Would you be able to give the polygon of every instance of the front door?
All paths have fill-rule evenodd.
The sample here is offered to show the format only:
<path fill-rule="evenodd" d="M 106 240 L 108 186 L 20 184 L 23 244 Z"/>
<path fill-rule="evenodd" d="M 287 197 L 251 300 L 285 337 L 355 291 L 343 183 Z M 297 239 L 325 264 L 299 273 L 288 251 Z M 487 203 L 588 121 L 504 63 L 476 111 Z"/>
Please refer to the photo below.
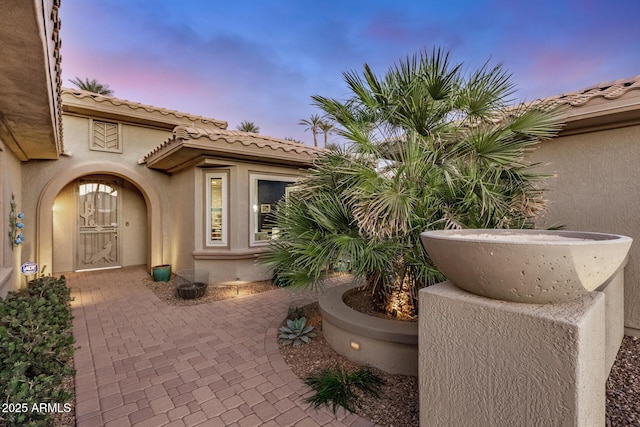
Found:
<path fill-rule="evenodd" d="M 78 202 L 77 225 L 77 242 L 76 271 L 109 268 L 113 268 L 121 266 L 119 242 L 118 243 L 122 181 L 116 177 L 106 176 L 93 176 L 79 179 L 77 187 Z"/>

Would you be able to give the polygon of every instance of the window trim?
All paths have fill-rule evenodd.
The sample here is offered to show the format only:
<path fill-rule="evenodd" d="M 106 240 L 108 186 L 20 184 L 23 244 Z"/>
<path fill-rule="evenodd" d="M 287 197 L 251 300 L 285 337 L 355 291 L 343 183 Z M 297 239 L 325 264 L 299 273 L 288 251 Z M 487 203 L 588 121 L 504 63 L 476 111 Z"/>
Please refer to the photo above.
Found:
<path fill-rule="evenodd" d="M 255 240 L 255 232 L 258 209 L 256 202 L 257 192 L 257 181 L 261 180 L 281 182 L 286 182 L 294 184 L 299 181 L 301 177 L 299 176 L 276 174 L 254 173 L 250 173 L 249 176 L 249 233 L 249 247 L 256 247 L 267 246 L 270 242 L 270 240 Z"/>
<path fill-rule="evenodd" d="M 228 245 L 228 219 L 229 215 L 228 206 L 228 177 L 227 173 L 221 172 L 207 172 L 205 175 L 206 184 L 205 185 L 206 190 L 205 197 L 205 247 L 223 247 Z M 212 224 L 211 187 L 211 179 L 221 179 L 222 195 L 222 222 L 221 227 L 222 233 L 221 240 L 212 240 L 211 237 Z"/>

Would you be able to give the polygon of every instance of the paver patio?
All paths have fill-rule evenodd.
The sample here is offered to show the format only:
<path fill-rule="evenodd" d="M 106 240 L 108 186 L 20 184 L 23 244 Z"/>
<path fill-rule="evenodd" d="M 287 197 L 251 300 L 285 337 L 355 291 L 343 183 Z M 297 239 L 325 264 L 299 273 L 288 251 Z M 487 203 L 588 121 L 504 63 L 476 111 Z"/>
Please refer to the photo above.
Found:
<path fill-rule="evenodd" d="M 317 411 L 302 403 L 301 398 L 308 390 L 281 357 L 277 343 L 277 329 L 293 297 L 284 290 L 276 290 L 247 297 L 192 306 L 168 306 L 143 284 L 149 275 L 142 266 L 119 269 L 67 274 L 67 282 L 73 295 L 74 334 L 79 348 L 75 353 L 76 381 L 76 414 L 78 427 L 117 426 L 373 426 L 369 420 L 341 411 L 337 416 L 325 409 Z"/>

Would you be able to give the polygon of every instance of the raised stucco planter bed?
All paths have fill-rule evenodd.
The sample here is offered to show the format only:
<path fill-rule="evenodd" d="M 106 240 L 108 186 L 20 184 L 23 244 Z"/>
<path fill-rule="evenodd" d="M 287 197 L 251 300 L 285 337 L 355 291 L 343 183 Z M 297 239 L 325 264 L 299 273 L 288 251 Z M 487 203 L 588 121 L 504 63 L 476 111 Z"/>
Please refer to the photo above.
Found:
<path fill-rule="evenodd" d="M 319 305 L 322 316 L 322 325 L 324 338 L 334 349 L 338 353 L 357 363 L 378 368 L 388 373 L 418 376 L 418 323 L 384 319 L 367 315 L 356 311 L 347 306 L 343 300 L 344 294 L 360 286 L 357 282 L 328 289 L 319 299 Z"/>

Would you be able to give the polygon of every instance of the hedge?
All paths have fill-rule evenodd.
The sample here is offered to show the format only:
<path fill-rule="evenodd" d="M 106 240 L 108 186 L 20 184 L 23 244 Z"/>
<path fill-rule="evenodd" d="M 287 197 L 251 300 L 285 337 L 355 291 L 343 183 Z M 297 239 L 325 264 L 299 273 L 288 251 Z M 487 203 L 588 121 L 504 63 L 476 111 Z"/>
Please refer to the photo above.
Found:
<path fill-rule="evenodd" d="M 70 291 L 66 286 L 66 281 L 63 275 L 58 279 L 51 277 L 42 277 L 29 283 L 28 287 L 8 294 L 4 300 L 0 300 L 0 426 L 51 426 L 53 422 L 50 416 L 53 412 L 69 411 L 73 400 L 73 392 L 62 388 L 63 379 L 75 375 L 72 363 L 75 342 L 72 333 L 72 318 L 70 306 Z"/>

